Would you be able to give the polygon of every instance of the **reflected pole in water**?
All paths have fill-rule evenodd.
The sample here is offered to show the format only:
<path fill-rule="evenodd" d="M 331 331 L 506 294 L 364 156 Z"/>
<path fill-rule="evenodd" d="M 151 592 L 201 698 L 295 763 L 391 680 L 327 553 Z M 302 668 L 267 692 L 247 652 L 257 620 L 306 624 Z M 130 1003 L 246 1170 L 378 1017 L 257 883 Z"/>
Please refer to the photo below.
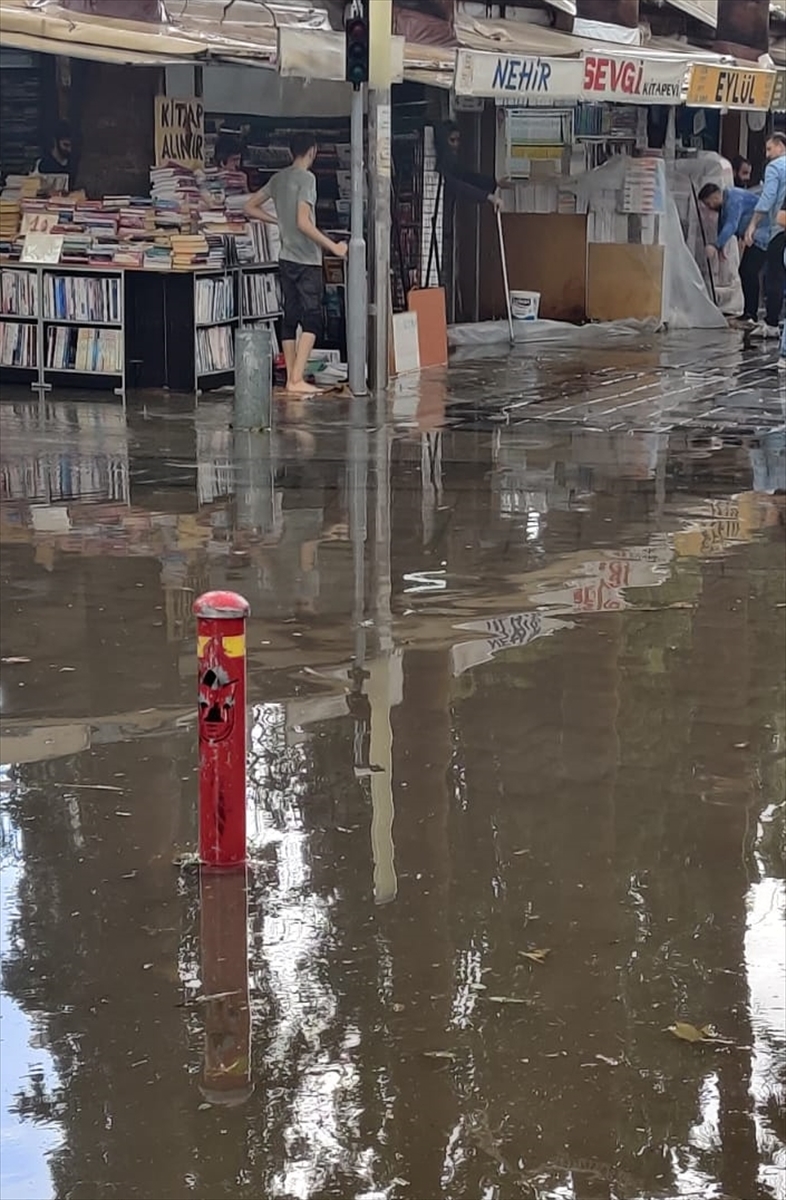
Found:
<path fill-rule="evenodd" d="M 204 1025 L 204 1056 L 200 1090 L 206 1101 L 214 1105 L 237 1106 L 247 1100 L 254 1090 L 251 1069 L 251 1033 L 248 962 L 248 911 L 246 868 L 225 872 L 218 872 L 203 868 L 200 872 L 200 924 L 202 995 L 200 1006 Z"/>
<path fill-rule="evenodd" d="M 236 523 L 238 529 L 267 536 L 275 531 L 275 453 L 272 433 L 235 430 L 233 434 L 233 459 L 235 479 L 235 501 Z"/>

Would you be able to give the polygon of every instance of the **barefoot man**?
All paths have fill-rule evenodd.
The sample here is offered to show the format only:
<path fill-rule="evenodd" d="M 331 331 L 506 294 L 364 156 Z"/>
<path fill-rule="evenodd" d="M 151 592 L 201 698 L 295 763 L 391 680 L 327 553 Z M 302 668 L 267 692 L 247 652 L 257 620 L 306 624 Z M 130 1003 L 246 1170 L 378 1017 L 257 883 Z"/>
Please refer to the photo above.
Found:
<path fill-rule="evenodd" d="M 322 251 L 343 258 L 347 253 L 347 244 L 335 242 L 320 232 L 315 223 L 316 180 L 311 168 L 317 153 L 316 137 L 309 132 L 299 131 L 290 140 L 293 164 L 273 176 L 267 184 L 246 202 L 245 211 L 247 217 L 279 225 L 281 241 L 279 270 L 283 294 L 282 346 L 286 365 L 288 393 L 301 396 L 314 395 L 317 390 L 303 379 L 309 357 L 322 330 L 323 277 Z M 276 212 L 275 218 L 263 207 L 269 199 L 273 200 Z"/>

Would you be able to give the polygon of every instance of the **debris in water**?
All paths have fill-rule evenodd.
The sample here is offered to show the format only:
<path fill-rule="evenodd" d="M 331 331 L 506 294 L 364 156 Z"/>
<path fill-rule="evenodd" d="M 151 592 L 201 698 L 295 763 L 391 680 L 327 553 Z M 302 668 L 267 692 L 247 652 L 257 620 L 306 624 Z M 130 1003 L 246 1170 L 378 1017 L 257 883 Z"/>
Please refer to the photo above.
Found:
<path fill-rule="evenodd" d="M 714 1026 L 709 1024 L 699 1028 L 687 1022 L 677 1022 L 666 1029 L 676 1037 L 692 1043 L 700 1043 L 727 1046 L 735 1045 L 734 1040 L 722 1037 Z"/>
<path fill-rule="evenodd" d="M 531 1005 L 532 1001 L 522 998 L 508 996 L 492 995 L 487 998 L 489 1002 L 502 1005 Z"/>
<path fill-rule="evenodd" d="M 551 954 L 551 950 L 548 948 L 543 948 L 520 952 L 522 956 L 530 961 L 537 963 L 544 963 L 546 958 Z"/>
<path fill-rule="evenodd" d="M 423 1051 L 422 1056 L 426 1058 L 435 1059 L 442 1059 L 454 1062 L 457 1057 L 455 1053 L 445 1050 L 437 1050 L 433 1051 Z"/>
<path fill-rule="evenodd" d="M 172 864 L 182 870 L 193 869 L 200 865 L 199 855 L 195 852 L 185 852 L 172 858 Z"/>
<path fill-rule="evenodd" d="M 30 663 L 32 659 L 22 656 L 11 656 L 7 657 L 3 657 L 0 662 L 7 665 L 17 665 Z"/>

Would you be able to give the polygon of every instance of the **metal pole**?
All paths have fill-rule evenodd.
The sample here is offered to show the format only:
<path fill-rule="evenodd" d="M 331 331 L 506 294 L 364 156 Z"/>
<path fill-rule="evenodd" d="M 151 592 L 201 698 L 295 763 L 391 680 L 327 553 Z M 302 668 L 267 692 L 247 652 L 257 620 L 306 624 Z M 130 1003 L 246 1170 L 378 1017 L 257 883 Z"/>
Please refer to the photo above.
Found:
<path fill-rule="evenodd" d="M 363 150 L 364 90 L 356 87 L 352 95 L 351 120 L 351 214 L 346 303 L 347 330 L 348 382 L 353 395 L 365 395 L 367 391 L 367 369 L 368 288 L 366 266 L 366 247 L 364 235 L 364 154 Z"/>
<path fill-rule="evenodd" d="M 515 336 L 510 294 L 506 252 L 503 231 L 501 214 L 498 208 L 496 214 L 496 221 L 498 237 L 499 251 L 501 262 L 509 331 L 509 338 L 512 346 L 515 341 Z"/>
<path fill-rule="evenodd" d="M 373 323 L 373 339 L 370 365 L 372 386 L 377 393 L 386 390 L 389 379 L 390 268 L 390 240 L 391 218 L 390 183 L 391 175 L 391 93 L 389 87 L 374 89 L 370 92 L 369 134 L 374 226 L 375 230 L 375 248 L 372 315 Z"/>

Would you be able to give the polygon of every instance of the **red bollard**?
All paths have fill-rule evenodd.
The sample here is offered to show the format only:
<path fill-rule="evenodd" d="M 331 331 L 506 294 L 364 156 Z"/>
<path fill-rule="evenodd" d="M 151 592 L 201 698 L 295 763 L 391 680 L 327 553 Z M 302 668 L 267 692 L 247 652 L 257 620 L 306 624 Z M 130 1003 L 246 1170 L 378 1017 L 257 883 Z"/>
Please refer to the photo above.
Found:
<path fill-rule="evenodd" d="M 205 867 L 238 867 L 246 862 L 246 621 L 250 611 L 249 603 L 238 594 L 226 590 L 205 593 L 195 601 L 194 610 L 197 620 L 199 767 L 199 859 Z"/>

